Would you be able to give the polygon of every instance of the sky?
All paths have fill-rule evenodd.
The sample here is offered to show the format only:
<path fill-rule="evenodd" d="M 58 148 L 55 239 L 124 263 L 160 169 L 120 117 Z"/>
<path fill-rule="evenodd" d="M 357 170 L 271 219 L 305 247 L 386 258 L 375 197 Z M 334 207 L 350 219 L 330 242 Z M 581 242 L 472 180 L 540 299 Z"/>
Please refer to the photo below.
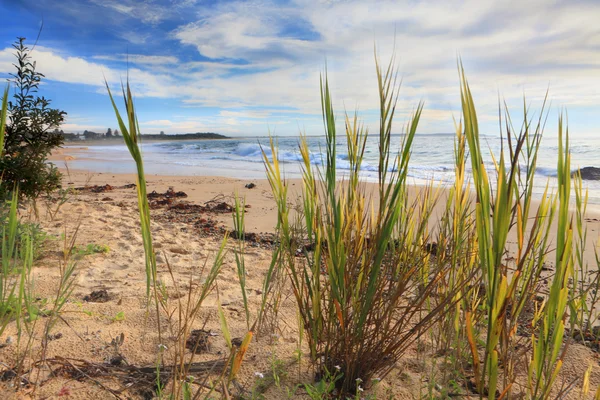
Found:
<path fill-rule="evenodd" d="M 457 60 L 462 61 L 473 92 L 483 133 L 498 134 L 498 100 L 509 105 L 515 125 L 523 115 L 523 98 L 534 116 L 549 89 L 550 102 L 547 135 L 555 135 L 558 114 L 567 112 L 571 135 L 594 135 L 600 133 L 600 0 L 530 0 L 508 1 L 474 0 L 395 0 L 391 1 L 299 0 L 285 1 L 151 0 L 0 0 L 0 79 L 4 81 L 14 69 L 14 52 L 11 46 L 17 36 L 24 36 L 31 47 L 42 29 L 32 55 L 38 71 L 46 75 L 39 93 L 53 100 L 52 105 L 69 113 L 62 129 L 66 132 L 103 131 L 117 126 L 104 83 L 104 76 L 113 89 L 129 76 L 134 91 L 141 129 L 145 133 L 216 132 L 233 136 L 295 135 L 300 132 L 310 135 L 323 134 L 319 87 L 320 76 L 327 71 L 339 125 L 343 123 L 344 112 L 357 113 L 372 133 L 378 131 L 378 101 L 375 53 L 384 65 L 394 56 L 401 83 L 394 132 L 400 134 L 420 101 L 425 102 L 419 133 L 453 133 L 455 119 L 460 119 L 460 95 Z"/>

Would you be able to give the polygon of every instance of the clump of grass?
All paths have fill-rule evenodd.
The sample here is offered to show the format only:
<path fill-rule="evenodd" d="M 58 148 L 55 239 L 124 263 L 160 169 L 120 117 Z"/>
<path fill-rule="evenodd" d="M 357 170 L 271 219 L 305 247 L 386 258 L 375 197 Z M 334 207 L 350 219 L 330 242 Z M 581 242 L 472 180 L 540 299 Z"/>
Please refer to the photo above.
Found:
<path fill-rule="evenodd" d="M 464 132 L 470 153 L 474 188 L 476 198 L 474 210 L 476 223 L 476 236 L 472 241 L 477 250 L 473 268 L 482 283 L 481 288 L 462 298 L 471 299 L 470 303 L 463 301 L 465 320 L 464 334 L 459 327 L 455 330 L 456 338 L 466 337 L 471 353 L 476 390 L 480 396 L 491 399 L 511 397 L 517 381 L 518 365 L 528 364 L 527 384 L 520 394 L 530 398 L 549 398 L 561 368 L 564 355 L 563 340 L 569 303 L 573 316 L 580 314 L 581 302 L 576 302 L 569 284 L 575 278 L 573 264 L 573 230 L 569 215 L 571 179 L 568 131 L 565 138 L 562 118 L 559 118 L 558 131 L 559 152 L 558 161 L 558 194 L 550 195 L 548 185 L 535 211 L 532 206 L 534 176 L 540 143 L 545 124 L 544 104 L 537 120 L 530 117 L 530 112 L 524 101 L 523 110 L 524 119 L 519 132 L 515 129 L 506 105 L 500 123 L 503 144 L 498 158 L 492 157 L 496 174 L 495 181 L 491 181 L 486 170 L 480 144 L 479 129 L 474 101 L 461 65 L 460 70 Z M 555 273 L 550 280 L 549 297 L 541 299 L 538 294 L 542 284 L 541 277 L 550 247 L 549 235 L 556 215 L 557 219 Z M 531 336 L 531 346 L 525 346 L 517 333 L 528 329 Z M 516 245 L 509 249 L 508 240 L 511 230 L 516 237 Z M 576 203 L 576 214 L 584 213 L 583 203 L 580 198 Z M 524 316 L 525 307 L 529 309 L 530 316 Z M 515 346 L 522 346 L 523 351 L 515 351 Z M 511 258 L 506 257 L 510 249 Z M 523 322 L 522 316 L 529 319 Z"/>
<path fill-rule="evenodd" d="M 422 190 L 414 201 L 409 201 L 406 181 L 411 145 L 417 130 L 423 106 L 419 104 L 408 125 L 397 155 L 392 158 L 391 142 L 392 124 L 397 96 L 396 75 L 392 61 L 385 70 L 377 66 L 380 101 L 379 199 L 375 203 L 361 182 L 360 173 L 368 131 L 359 123 L 357 114 L 344 118 L 350 173 L 339 182 L 336 167 L 336 125 L 327 76 L 321 82 L 321 100 L 326 139 L 326 158 L 323 169 L 313 168 L 306 140 L 302 139 L 300 149 L 303 160 L 302 221 L 292 221 L 287 203 L 287 184 L 281 173 L 275 145 L 271 140 L 272 161 L 263 153 L 268 177 L 278 208 L 278 228 L 283 267 L 287 269 L 313 361 L 317 363 L 318 375 L 323 376 L 329 371 L 338 371 L 335 383 L 341 395 L 356 392 L 361 381 L 367 386 L 374 377 L 383 378 L 414 341 L 423 334 L 443 315 L 447 305 L 453 301 L 456 291 L 429 309 L 428 301 L 443 276 L 448 273 L 449 265 L 423 270 L 428 254 L 424 247 L 429 239 L 428 220 L 437 201 L 437 196 L 430 186 Z M 293 236 L 293 231 L 307 233 L 301 257 L 297 257 L 298 242 Z"/>
<path fill-rule="evenodd" d="M 28 262 L 32 257 L 29 251 L 31 248 L 29 239 L 27 235 L 21 239 L 20 250 L 17 236 L 18 230 L 18 218 L 17 214 L 18 194 L 16 189 L 9 204 L 9 210 L 6 222 L 3 226 L 2 233 L 2 250 L 1 254 L 2 262 L 2 272 L 0 275 L 0 335 L 3 333 L 9 323 L 13 320 L 20 320 L 22 308 L 22 301 L 25 296 L 26 284 L 29 280 L 28 277 L 29 273 Z"/>
<path fill-rule="evenodd" d="M 246 271 L 244 254 L 245 250 L 245 223 L 244 219 L 245 215 L 245 201 L 241 200 L 236 194 L 234 205 L 233 219 L 234 231 L 237 232 L 237 236 L 236 248 L 234 251 L 236 264 L 237 268 L 238 280 L 240 284 L 246 320 L 247 329 L 250 330 L 250 313 L 248 303 L 246 284 L 246 277 L 247 273 Z"/>

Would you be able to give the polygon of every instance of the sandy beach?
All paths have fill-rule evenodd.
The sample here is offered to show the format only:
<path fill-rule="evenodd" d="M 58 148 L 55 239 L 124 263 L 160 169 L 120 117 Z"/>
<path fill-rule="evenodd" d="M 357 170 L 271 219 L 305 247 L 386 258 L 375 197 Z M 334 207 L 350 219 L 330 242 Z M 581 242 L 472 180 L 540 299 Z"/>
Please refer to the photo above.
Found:
<path fill-rule="evenodd" d="M 40 297 L 51 297 L 56 289 L 64 241 L 76 233 L 75 244 L 82 249 L 94 244 L 103 251 L 81 255 L 77 263 L 72 299 L 65 305 L 65 319 L 58 322 L 48 346 L 47 358 L 65 357 L 102 363 L 108 361 L 117 353 L 122 354 L 128 364 L 152 366 L 156 362 L 157 346 L 165 345 L 164 361 L 170 360 L 173 334 L 163 334 L 162 344 L 155 329 L 155 315 L 146 312 L 145 299 L 144 253 L 140 231 L 134 175 L 98 173 L 62 168 L 65 187 L 75 188 L 55 216 L 50 214 L 54 207 L 41 204 L 39 222 L 50 238 L 34 268 L 35 285 Z M 189 176 L 147 175 L 148 192 L 156 192 L 151 202 L 152 228 L 160 279 L 170 292 L 184 294 L 202 276 L 203 266 L 212 262 L 225 232 L 232 230 L 231 205 L 236 194 L 246 200 L 246 230 L 255 234 L 246 246 L 247 294 L 252 313 L 259 308 L 262 281 L 269 267 L 277 209 L 268 183 L 265 179 L 253 181 L 209 176 Z M 298 347 L 298 327 L 295 301 L 290 291 L 285 291 L 281 304 L 276 334 L 257 334 L 249 349 L 238 380 L 245 387 L 250 389 L 260 374 L 268 374 L 275 358 L 289 364 L 287 379 L 290 384 L 310 381 L 313 374 L 306 357 L 298 365 L 294 360 L 294 353 Z M 234 240 L 230 238 L 222 270 L 217 280 L 219 299 L 213 292 L 206 301 L 195 323 L 196 327 L 211 333 L 209 349 L 196 357 L 200 361 L 212 360 L 228 353 L 221 335 L 217 307 L 218 300 L 225 311 L 233 337 L 241 338 L 247 330 L 233 252 Z M 426 343 L 413 349 L 372 392 L 380 398 L 417 399 L 428 375 L 425 360 L 437 357 Z M 106 389 L 87 380 L 76 380 L 59 375 L 43 381 L 35 394 L 36 398 L 53 398 L 65 387 L 69 387 L 71 399 L 105 399 L 108 395 Z M 560 377 L 566 381 L 580 378 L 591 363 L 596 363 L 597 354 L 585 346 L 572 343 Z M 595 205 L 590 205 L 587 216 L 588 242 L 586 257 L 590 264 L 594 262 L 593 248 L 600 234 L 600 213 Z M 86 146 L 56 151 L 51 158 L 58 166 L 77 157 L 85 157 Z M 301 180 L 290 180 L 289 200 L 292 204 L 300 194 Z M 264 392 L 265 399 L 284 398 L 283 389 L 273 385 Z M 8 360 L 15 355 L 14 344 L 0 348 L 0 360 Z M 102 379 L 102 385 L 116 390 L 119 386 L 116 379 Z M 169 190 L 184 193 L 167 202 L 162 194 Z M 590 380 L 593 386 L 600 384 L 600 372 L 595 368 Z M 104 299 L 85 297 L 102 290 L 106 290 Z M 122 333 L 125 341 L 115 347 L 115 341 Z M 40 351 L 41 343 L 35 342 L 31 351 Z M 14 327 L 10 327 L 3 337 L 14 335 Z M 48 367 L 40 369 L 40 375 L 48 374 Z M 412 197 L 420 190 L 412 187 Z M 575 392 L 565 398 L 578 398 Z M 298 398 L 307 397 L 299 391 Z M 143 392 L 133 392 L 143 398 Z M 190 209 L 190 205 L 204 207 Z"/>

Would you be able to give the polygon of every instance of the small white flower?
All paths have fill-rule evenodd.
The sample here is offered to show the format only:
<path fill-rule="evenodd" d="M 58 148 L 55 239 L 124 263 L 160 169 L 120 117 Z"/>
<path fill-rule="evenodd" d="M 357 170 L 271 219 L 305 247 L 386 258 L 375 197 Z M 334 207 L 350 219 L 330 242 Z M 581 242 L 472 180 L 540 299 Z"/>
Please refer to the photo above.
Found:
<path fill-rule="evenodd" d="M 168 349 L 168 347 L 167 346 L 163 344 L 159 344 L 158 347 L 159 350 L 164 351 Z"/>
<path fill-rule="evenodd" d="M 358 378 L 357 377 L 356 382 L 359 383 L 363 382 L 361 378 Z"/>
<path fill-rule="evenodd" d="M 339 371 L 341 370 L 341 367 L 339 365 L 335 365 L 335 369 Z"/>
<path fill-rule="evenodd" d="M 260 372 L 255 372 L 254 375 L 262 379 L 263 377 L 264 379 L 264 374 Z"/>
<path fill-rule="evenodd" d="M 380 382 L 381 380 L 382 379 L 377 377 L 372 379 L 374 382 Z"/>
<path fill-rule="evenodd" d="M 359 392 L 363 392 L 365 390 L 359 385 L 357 388 L 357 389 Z"/>

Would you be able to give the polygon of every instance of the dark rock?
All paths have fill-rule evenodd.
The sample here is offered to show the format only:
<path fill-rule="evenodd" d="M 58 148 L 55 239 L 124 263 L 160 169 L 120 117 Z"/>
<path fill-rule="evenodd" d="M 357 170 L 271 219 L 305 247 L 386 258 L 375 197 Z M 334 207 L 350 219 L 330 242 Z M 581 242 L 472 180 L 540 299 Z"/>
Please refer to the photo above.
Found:
<path fill-rule="evenodd" d="M 252 183 L 249 183 L 245 185 L 245 188 L 250 189 L 252 189 L 256 187 L 256 184 Z"/>
<path fill-rule="evenodd" d="M 580 169 L 579 170 L 579 171 L 583 180 L 600 180 L 600 168 L 598 167 L 585 167 Z M 572 173 L 572 176 L 576 176 L 575 175 L 577 171 L 576 171 Z"/>

